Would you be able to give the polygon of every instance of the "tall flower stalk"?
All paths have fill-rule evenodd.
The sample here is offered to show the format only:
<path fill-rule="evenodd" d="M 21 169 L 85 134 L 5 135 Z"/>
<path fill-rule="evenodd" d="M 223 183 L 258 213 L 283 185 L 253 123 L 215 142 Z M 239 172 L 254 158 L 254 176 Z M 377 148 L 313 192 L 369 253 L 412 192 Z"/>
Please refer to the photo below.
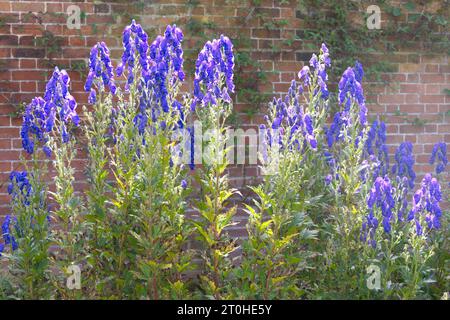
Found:
<path fill-rule="evenodd" d="M 224 289 L 226 281 L 231 275 L 231 255 L 237 248 L 236 243 L 227 236 L 225 228 L 234 225 L 233 218 L 237 208 L 231 204 L 232 198 L 238 191 L 229 187 L 228 178 L 225 173 L 228 163 L 228 155 L 230 151 L 226 121 L 232 110 L 232 102 L 230 96 L 234 91 L 233 76 L 234 60 L 232 42 L 226 37 L 221 35 L 220 39 L 207 42 L 199 54 L 196 64 L 194 83 L 194 96 L 191 109 L 195 111 L 201 123 L 204 137 L 202 145 L 203 149 L 202 166 L 199 179 L 202 193 L 196 207 L 201 216 L 194 223 L 203 246 L 201 254 L 204 265 L 204 270 L 201 275 L 202 287 L 208 297 L 218 299 L 223 298 L 226 293 Z"/>
<path fill-rule="evenodd" d="M 46 157 L 50 156 L 51 151 L 47 144 L 49 140 L 49 132 L 52 128 L 50 118 L 51 110 L 45 107 L 45 101 L 40 97 L 35 97 L 25 109 L 21 131 L 22 145 L 27 154 L 29 154 L 29 159 L 22 158 L 24 170 L 20 172 L 14 171 L 10 173 L 10 182 L 8 186 L 8 192 L 12 198 L 12 213 L 6 217 L 2 227 L 2 232 L 5 244 L 1 247 L 0 254 L 11 262 L 8 266 L 10 274 L 15 280 L 17 298 L 34 299 L 43 297 L 50 298 L 54 288 L 51 284 L 51 275 L 50 271 L 51 259 L 49 252 L 52 241 L 49 225 L 50 223 L 47 198 L 48 188 L 46 183 L 47 167 Z M 10 246 L 9 253 L 4 245 Z"/>
<path fill-rule="evenodd" d="M 111 246 L 112 240 L 111 221 L 108 216 L 109 201 L 109 193 L 112 187 L 110 176 L 108 151 L 113 143 L 116 109 L 113 104 L 114 96 L 118 90 L 115 84 L 113 69 L 109 55 L 109 50 L 105 43 L 97 43 L 91 50 L 89 62 L 90 69 L 84 89 L 89 93 L 89 102 L 94 104 L 93 109 L 83 108 L 87 123 L 84 127 L 88 157 L 88 163 L 87 178 L 89 182 L 89 189 L 87 193 L 87 207 L 88 211 L 86 218 L 88 228 L 87 239 L 87 247 L 90 253 L 87 259 L 87 280 L 92 282 L 87 286 L 93 290 L 89 293 L 92 297 L 108 293 L 106 286 L 108 275 L 111 270 L 111 258 L 109 254 L 112 250 Z M 109 88 L 110 94 L 105 90 Z"/>
<path fill-rule="evenodd" d="M 49 134 L 47 145 L 51 151 L 54 158 L 53 163 L 56 173 L 54 178 L 55 190 L 50 192 L 51 199 L 55 202 L 55 208 L 51 214 L 59 228 L 52 231 L 56 247 L 54 258 L 54 263 L 59 272 L 55 281 L 62 283 L 58 287 L 62 296 L 68 298 L 75 298 L 75 291 L 69 291 L 65 286 L 67 275 L 67 268 L 72 265 L 80 266 L 83 258 L 80 254 L 82 247 L 81 236 L 82 228 L 79 217 L 82 210 L 82 204 L 74 189 L 75 173 L 72 163 L 76 155 L 75 139 L 71 132 L 72 126 L 79 126 L 79 118 L 76 111 L 77 103 L 69 91 L 70 79 L 66 71 L 55 68 L 52 75 L 47 84 L 44 96 L 45 104 L 44 108 L 50 110 L 47 130 Z"/>
<path fill-rule="evenodd" d="M 243 242 L 243 251 L 242 262 L 236 273 L 237 282 L 235 286 L 239 298 L 268 299 L 298 297 L 305 293 L 304 288 L 309 285 L 306 280 L 300 280 L 300 275 L 309 267 L 310 259 L 313 255 L 310 245 L 316 240 L 317 231 L 309 214 L 318 208 L 315 202 L 323 196 L 319 190 L 313 195 L 307 186 L 312 186 L 319 177 L 314 177 L 313 170 L 324 166 L 326 161 L 320 162 L 314 161 L 321 148 L 317 140 L 325 122 L 328 96 L 326 68 L 331 65 L 328 50 L 324 44 L 319 56 L 313 55 L 309 66 L 305 66 L 298 74 L 301 83 L 293 80 L 285 99 L 274 99 L 269 106 L 269 113 L 266 117 L 267 125 L 261 125 L 260 132 L 262 147 L 260 154 L 261 167 L 265 182 L 254 190 L 257 197 L 253 206 L 247 206 L 249 221 L 247 225 L 248 240 Z M 311 196 L 315 201 L 308 201 Z M 299 280 L 292 281 L 293 277 Z"/>

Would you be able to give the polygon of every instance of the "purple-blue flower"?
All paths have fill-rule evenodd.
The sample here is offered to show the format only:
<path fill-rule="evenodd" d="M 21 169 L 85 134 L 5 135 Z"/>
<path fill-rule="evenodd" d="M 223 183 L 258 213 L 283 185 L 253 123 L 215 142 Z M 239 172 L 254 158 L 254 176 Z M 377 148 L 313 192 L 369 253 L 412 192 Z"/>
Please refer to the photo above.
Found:
<path fill-rule="evenodd" d="M 128 72 L 127 81 L 125 88 L 127 91 L 134 80 L 133 69 L 136 64 L 136 57 L 141 69 L 141 74 L 145 81 L 148 81 L 149 77 L 150 65 L 148 57 L 149 46 L 148 43 L 148 37 L 141 25 L 132 20 L 132 24 L 124 28 L 122 40 L 124 51 L 122 55 L 121 61 L 116 70 L 117 76 L 121 76 L 127 67 Z"/>
<path fill-rule="evenodd" d="M 413 168 L 415 162 L 413 152 L 413 146 L 411 142 L 404 142 L 400 144 L 400 145 L 395 154 L 395 163 L 392 168 L 392 173 L 397 176 L 402 177 L 407 177 L 409 186 L 411 189 L 414 187 L 414 183 L 416 176 Z"/>
<path fill-rule="evenodd" d="M 339 89 L 338 99 L 339 103 L 345 106 L 345 111 L 348 112 L 353 100 L 357 103 L 360 109 L 359 112 L 359 119 L 362 126 L 365 126 L 367 122 L 367 108 L 365 104 L 365 100 L 363 90 L 361 83 L 364 72 L 363 73 L 362 65 L 357 61 L 354 68 L 348 67 L 344 72 L 338 85 Z"/>
<path fill-rule="evenodd" d="M 4 242 L 1 247 L 0 253 L 4 251 L 5 245 L 11 245 L 11 249 L 14 251 L 18 248 L 18 244 L 15 238 L 11 233 L 11 224 L 12 220 L 10 215 L 6 215 L 1 227 L 2 231 L 2 235 Z M 14 222 L 17 223 L 17 218 L 14 217 Z"/>
<path fill-rule="evenodd" d="M 34 141 L 30 141 L 30 133 L 34 134 L 39 142 L 43 144 L 47 141 L 47 137 L 42 135 L 43 131 L 37 128 L 45 126 L 45 133 L 49 133 L 53 131 L 55 124 L 58 123 L 59 134 L 61 134 L 62 142 L 67 143 L 70 137 L 67 128 L 68 123 L 72 122 L 75 126 L 79 125 L 80 119 L 76 111 L 77 104 L 74 98 L 69 91 L 70 78 L 65 70 L 60 70 L 56 66 L 54 71 L 46 86 L 46 90 L 43 98 L 35 98 L 25 111 L 24 120 L 21 133 L 24 149 L 29 153 L 33 153 L 34 149 Z M 50 156 L 51 150 L 47 147 L 43 150 L 47 156 Z M 43 100 L 45 104 L 42 106 Z"/>
<path fill-rule="evenodd" d="M 365 217 L 365 221 L 362 224 L 360 236 L 361 241 L 369 244 L 374 248 L 376 247 L 376 243 L 375 234 L 378 227 L 378 219 L 374 216 L 372 211 L 370 211 L 370 213 Z"/>
<path fill-rule="evenodd" d="M 175 25 L 172 26 L 168 25 L 163 36 L 158 36 L 154 42 L 150 46 L 150 66 L 148 78 L 150 81 L 147 85 L 152 88 L 155 96 L 156 102 L 164 112 L 169 112 L 169 106 L 167 85 L 173 86 L 178 82 L 183 82 L 185 77 L 183 70 L 183 51 L 181 45 L 183 38 L 183 32 Z"/>
<path fill-rule="evenodd" d="M 378 163 L 378 165 L 374 172 L 374 178 L 379 176 L 384 177 L 388 173 L 389 167 L 389 162 L 388 149 L 386 143 L 386 126 L 383 121 L 375 120 L 369 130 L 366 142 L 365 149 L 369 156 L 376 156 L 376 160 Z"/>
<path fill-rule="evenodd" d="M 234 93 L 233 71 L 234 67 L 233 45 L 228 37 L 221 35 L 220 39 L 216 39 L 207 42 L 199 54 L 195 66 L 194 91 L 194 101 L 191 107 L 193 110 L 198 105 L 203 106 L 216 105 L 219 100 L 228 101 L 230 92 Z"/>
<path fill-rule="evenodd" d="M 394 198 L 394 194 L 395 190 L 392 186 L 390 181 L 388 177 L 383 178 L 379 176 L 375 181 L 369 193 L 367 200 L 367 206 L 369 210 L 369 216 L 375 216 L 375 209 L 377 209 L 381 212 L 382 220 L 383 227 L 385 232 L 389 234 L 391 231 L 391 221 L 393 218 L 393 212 L 396 203 Z"/>
<path fill-rule="evenodd" d="M 330 148 L 337 142 L 343 139 L 344 138 L 343 134 L 344 128 L 349 126 L 350 124 L 349 114 L 346 112 L 336 112 L 333 118 L 333 122 L 331 124 L 329 128 L 325 128 L 326 135 L 328 147 Z"/>
<path fill-rule="evenodd" d="M 436 163 L 436 174 L 439 174 L 443 172 L 448 163 L 447 154 L 447 147 L 445 143 L 446 142 L 439 142 L 434 145 L 430 158 L 429 163 L 432 165 Z M 437 162 L 436 160 L 437 157 Z"/>
<path fill-rule="evenodd" d="M 90 92 L 89 97 L 89 103 L 95 103 L 96 99 L 96 93 L 92 86 L 96 78 L 100 80 L 96 83 L 99 85 L 98 90 L 102 91 L 104 88 L 108 87 L 113 94 L 115 94 L 117 89 L 115 84 L 113 68 L 110 57 L 110 53 L 108 48 L 104 42 L 100 42 L 93 46 L 90 53 L 89 64 L 89 71 L 84 88 L 86 92 Z"/>
<path fill-rule="evenodd" d="M 321 50 L 319 57 L 315 54 L 313 54 L 309 62 L 310 66 L 305 66 L 299 71 L 298 76 L 301 81 L 302 79 L 302 85 L 299 86 L 299 93 L 302 93 L 304 91 L 304 87 L 308 87 L 311 83 L 311 72 L 317 77 L 317 84 L 319 85 L 321 94 L 321 99 L 326 100 L 328 99 L 329 93 L 327 85 L 328 77 L 326 71 L 326 67 L 331 65 L 331 60 L 329 56 L 329 51 L 325 44 L 322 43 Z M 315 89 L 314 95 L 316 95 L 319 90 Z M 314 70 L 310 70 L 311 67 Z"/>
<path fill-rule="evenodd" d="M 305 87 L 309 86 L 310 82 L 310 70 L 308 66 L 304 66 L 298 73 L 298 76 L 300 80 L 303 80 L 303 83 Z"/>
<path fill-rule="evenodd" d="M 76 111 L 77 104 L 73 96 L 70 94 L 69 89 L 70 78 L 65 70 L 60 70 L 56 66 L 53 73 L 46 86 L 46 90 L 44 95 L 45 107 L 51 114 L 51 111 L 55 111 L 58 116 L 60 121 L 66 124 L 70 121 L 77 127 L 79 124 L 79 118 Z"/>
<path fill-rule="evenodd" d="M 22 202 L 26 205 L 29 205 L 29 198 L 32 192 L 32 187 L 28 178 L 28 173 L 25 171 L 11 171 L 9 178 L 10 182 L 8 186 L 8 192 L 13 198 L 20 197 Z"/>
<path fill-rule="evenodd" d="M 297 138 L 293 139 L 294 135 L 298 132 L 304 137 L 304 141 L 308 143 L 313 150 L 317 150 L 317 141 L 314 132 L 314 122 L 312 116 L 303 112 L 303 106 L 300 106 L 298 92 L 293 86 L 297 84 L 293 80 L 289 93 L 286 95 L 284 100 L 280 98 L 274 98 L 269 107 L 274 113 L 273 119 L 269 120 L 269 118 L 266 119 L 270 124 L 269 128 L 265 130 L 264 134 L 269 146 L 272 146 L 272 141 L 273 137 L 278 137 L 278 141 L 281 149 L 284 149 L 282 138 L 286 130 L 289 134 L 288 145 L 289 150 L 295 147 L 300 150 L 300 144 Z M 306 148 L 306 143 L 302 146 Z"/>
<path fill-rule="evenodd" d="M 177 85 L 181 84 L 185 77 L 183 69 L 183 51 L 181 45 L 183 39 L 183 35 L 180 29 L 174 25 L 168 25 L 163 36 L 158 36 L 148 49 L 149 54 L 145 69 L 143 73 L 143 82 L 138 84 L 138 90 L 140 95 L 139 106 L 139 111 L 134 120 L 142 135 L 148 123 L 151 123 L 155 127 L 165 128 L 167 124 L 159 120 L 161 113 L 167 113 L 170 111 L 179 117 L 176 126 L 178 128 L 184 128 L 185 118 L 184 106 L 176 100 Z M 168 87 L 174 88 L 170 97 Z M 139 24 L 136 28 L 139 35 Z M 132 30 L 130 26 L 130 34 Z M 140 39 L 138 35 L 136 39 Z"/>
<path fill-rule="evenodd" d="M 423 229 L 421 225 L 423 220 L 424 220 L 429 230 L 434 229 L 439 229 L 441 225 L 440 220 L 442 213 L 439 203 L 441 200 L 442 196 L 439 183 L 437 179 L 433 178 L 431 174 L 426 174 L 422 181 L 421 186 L 415 193 L 413 197 L 413 205 L 411 210 L 408 215 L 408 221 L 415 220 L 417 234 L 421 235 Z"/>
<path fill-rule="evenodd" d="M 37 146 L 37 144 L 44 146 L 48 139 L 47 133 L 53 129 L 55 111 L 49 108 L 45 108 L 45 102 L 40 96 L 32 99 L 31 103 L 26 106 L 23 117 L 23 121 L 20 133 L 22 140 L 22 145 L 24 149 L 28 154 L 32 154 Z"/>

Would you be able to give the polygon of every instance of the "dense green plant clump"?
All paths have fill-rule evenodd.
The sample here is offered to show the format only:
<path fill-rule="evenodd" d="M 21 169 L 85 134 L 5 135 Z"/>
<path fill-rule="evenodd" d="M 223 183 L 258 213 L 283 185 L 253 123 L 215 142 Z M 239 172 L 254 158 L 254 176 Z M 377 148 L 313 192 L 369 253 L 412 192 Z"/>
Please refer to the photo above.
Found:
<path fill-rule="evenodd" d="M 235 91 L 233 43 L 225 36 L 206 43 L 196 62 L 192 94 L 180 94 L 180 88 L 185 80 L 181 29 L 171 25 L 150 44 L 143 28 L 133 21 L 123 32 L 123 54 L 119 65 L 114 69 L 106 43 L 97 43 L 91 51 L 85 89 L 89 96 L 89 107 L 84 107 L 82 120 L 78 115 L 76 102 L 69 90 L 70 78 L 65 70 L 55 69 L 43 97 L 34 98 L 24 111 L 21 139 L 29 159 L 23 161 L 26 170 L 11 173 L 8 189 L 12 199 L 11 212 L 3 221 L 0 254 L 6 265 L 1 274 L 0 299 L 324 299 L 328 298 L 379 299 L 439 298 L 448 290 L 448 213 L 441 208 L 448 185 L 446 143 L 437 143 L 430 158 L 430 164 L 436 165 L 436 173 L 427 174 L 418 186 L 416 180 L 412 144 L 405 142 L 398 147 L 392 167 L 387 153 L 385 124 L 378 120 L 369 125 L 362 83 L 364 72 L 359 62 L 345 70 L 338 86 L 337 105 L 332 107 L 327 83 L 332 61 L 326 44 L 299 72 L 285 97 L 272 100 L 259 131 L 259 161 L 263 181 L 258 185 L 249 187 L 253 192 L 252 202 L 240 205 L 240 191 L 232 188 L 226 169 L 233 159 L 234 141 L 227 124 L 233 108 L 232 95 Z M 86 171 L 87 185 L 81 193 L 74 191 L 76 148 L 82 145 L 87 153 Z M 245 239 L 233 239 L 228 232 L 237 222 L 235 217 L 241 205 L 248 216 Z M 54 172 L 52 187 L 46 183 L 49 172 Z"/>

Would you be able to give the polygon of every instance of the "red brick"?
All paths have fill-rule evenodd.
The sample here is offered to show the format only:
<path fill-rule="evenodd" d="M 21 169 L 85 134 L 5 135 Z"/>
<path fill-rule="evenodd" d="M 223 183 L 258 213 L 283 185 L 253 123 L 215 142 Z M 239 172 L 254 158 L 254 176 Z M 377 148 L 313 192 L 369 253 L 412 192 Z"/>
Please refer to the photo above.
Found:
<path fill-rule="evenodd" d="M 280 38 L 281 32 L 280 34 L 280 30 L 276 30 L 258 29 L 253 29 L 252 32 L 252 37 L 255 38 L 273 38 L 277 39 Z"/>
<path fill-rule="evenodd" d="M 423 103 L 444 103 L 445 101 L 445 96 L 441 95 L 422 95 L 420 98 L 420 102 Z"/>
<path fill-rule="evenodd" d="M 4 150 L 0 152 L 0 160 L 14 160 L 19 159 L 20 153 L 21 153 L 20 151 Z M 2 134 L 0 131 L 0 136 L 1 138 Z M 3 131 L 3 130 L 4 129 L 0 130 Z"/>
<path fill-rule="evenodd" d="M 400 105 L 399 108 L 400 112 L 413 113 L 423 113 L 424 111 L 424 105 L 420 104 L 408 104 L 406 105 Z"/>
<path fill-rule="evenodd" d="M 34 59 L 20 59 L 20 68 L 25 69 L 29 69 L 36 68 L 36 60 Z"/>
<path fill-rule="evenodd" d="M 32 12 L 44 12 L 45 10 L 45 5 L 44 3 L 34 2 L 13 2 L 12 5 L 12 11 Z"/>
<path fill-rule="evenodd" d="M 12 79 L 15 80 L 44 80 L 45 78 L 45 76 L 42 71 L 17 71 L 12 74 Z"/>
<path fill-rule="evenodd" d="M 11 49 L 7 48 L 0 48 L 0 58 L 7 58 L 11 57 Z"/>
<path fill-rule="evenodd" d="M 400 87 L 400 92 L 405 93 L 419 93 L 423 90 L 423 86 L 418 84 L 401 84 Z"/>
<path fill-rule="evenodd" d="M 437 64 L 427 64 L 425 67 L 425 72 L 430 73 L 438 73 L 439 71 L 439 65 Z"/>
<path fill-rule="evenodd" d="M 11 147 L 11 140 L 9 139 L 0 139 L 0 149 L 10 149 Z"/>
<path fill-rule="evenodd" d="M 445 83 L 445 77 L 444 75 L 436 74 L 421 74 L 420 77 L 422 82 L 427 83 Z"/>
<path fill-rule="evenodd" d="M 0 2 L 0 12 L 7 12 L 11 11 L 11 1 L 4 1 Z"/>
<path fill-rule="evenodd" d="M 391 104 L 396 103 L 404 103 L 405 101 L 405 99 L 404 95 L 380 95 L 379 98 L 379 103 L 387 103 Z"/>
<path fill-rule="evenodd" d="M 44 58 L 45 54 L 45 49 L 41 48 L 19 48 L 13 50 L 13 55 L 18 58 Z"/>
<path fill-rule="evenodd" d="M 36 83 L 34 82 L 21 82 L 21 91 L 24 92 L 36 92 Z"/>

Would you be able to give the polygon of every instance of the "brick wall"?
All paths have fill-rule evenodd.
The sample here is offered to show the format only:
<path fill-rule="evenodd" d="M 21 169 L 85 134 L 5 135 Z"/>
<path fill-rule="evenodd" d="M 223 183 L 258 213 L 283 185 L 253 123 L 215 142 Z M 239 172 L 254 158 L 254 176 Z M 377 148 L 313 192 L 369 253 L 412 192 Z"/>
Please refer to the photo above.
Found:
<path fill-rule="evenodd" d="M 36 95 L 42 95 L 52 64 L 56 64 L 68 70 L 72 81 L 71 91 L 81 106 L 87 102 L 87 95 L 83 92 L 84 78 L 76 70 L 80 60 L 87 60 L 90 48 L 98 41 L 105 41 L 116 59 L 121 55 L 121 33 L 128 20 L 123 18 L 124 11 L 133 16 L 147 29 L 162 33 L 166 25 L 175 22 L 187 33 L 183 24 L 190 17 L 206 22 L 215 23 L 218 27 L 216 36 L 224 33 L 232 38 L 239 34 L 245 34 L 250 38 L 252 47 L 257 49 L 251 57 L 260 61 L 269 75 L 268 82 L 259 89 L 276 96 L 286 92 L 290 82 L 311 55 L 301 40 L 297 40 L 289 47 L 282 47 L 283 40 L 302 29 L 304 22 L 296 13 L 296 1 L 262 0 L 257 10 L 276 19 L 287 19 L 289 23 L 280 30 L 267 30 L 258 18 L 254 18 L 246 1 L 214 0 L 202 0 L 195 6 L 188 6 L 184 0 L 146 1 L 146 5 L 133 5 L 131 1 L 63 1 L 59 0 L 37 1 L 0 1 L 0 214 L 7 214 L 9 197 L 6 193 L 6 183 L 10 171 L 18 167 L 21 150 L 21 142 L 19 136 L 20 118 L 10 116 L 15 110 L 14 106 L 22 102 L 28 102 Z M 450 69 L 446 53 L 419 51 L 422 45 L 419 41 L 410 47 L 395 53 L 388 59 L 395 64 L 394 72 L 382 76 L 394 85 L 387 86 L 364 83 L 371 93 L 368 97 L 370 115 L 383 114 L 388 124 L 388 141 L 391 153 L 403 141 L 413 142 L 419 182 L 425 172 L 432 170 L 427 163 L 433 144 L 439 141 L 450 143 L 450 96 L 443 93 L 443 89 L 450 89 Z M 242 185 L 257 173 L 256 167 L 241 165 L 229 168 L 236 186 Z M 81 30 L 66 28 L 67 6 L 77 4 L 83 12 Z M 50 33 L 58 37 L 60 51 L 52 52 L 51 43 L 46 47 L 35 42 Z M 77 159 L 78 188 L 83 189 L 82 176 L 83 159 Z M 258 124 L 261 120 L 260 115 L 248 120 L 244 113 L 239 115 L 249 127 Z M 425 125 L 412 125 L 411 121 L 415 119 L 426 120 Z M 240 111 L 249 106 L 237 101 L 235 108 Z M 279 45 L 284 49 L 274 54 L 271 48 Z M 188 77 L 185 89 L 189 91 L 191 81 Z M 189 42 L 184 44 L 185 49 L 191 47 Z"/>

